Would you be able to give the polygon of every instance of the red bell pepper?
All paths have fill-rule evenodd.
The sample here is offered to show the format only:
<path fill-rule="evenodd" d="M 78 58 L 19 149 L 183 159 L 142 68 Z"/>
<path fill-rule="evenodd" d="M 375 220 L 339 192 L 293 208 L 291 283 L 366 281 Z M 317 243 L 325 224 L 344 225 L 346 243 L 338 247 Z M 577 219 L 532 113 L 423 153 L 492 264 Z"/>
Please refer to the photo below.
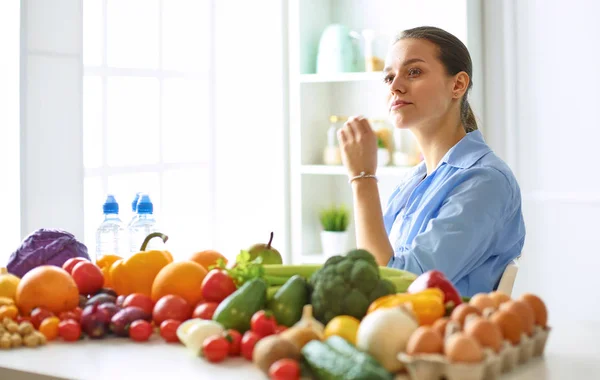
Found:
<path fill-rule="evenodd" d="M 444 294 L 444 303 L 446 307 L 453 308 L 461 304 L 462 300 L 459 292 L 443 273 L 437 270 L 431 270 L 422 274 L 413 281 L 407 290 L 408 293 L 416 293 L 429 288 L 439 288 Z"/>

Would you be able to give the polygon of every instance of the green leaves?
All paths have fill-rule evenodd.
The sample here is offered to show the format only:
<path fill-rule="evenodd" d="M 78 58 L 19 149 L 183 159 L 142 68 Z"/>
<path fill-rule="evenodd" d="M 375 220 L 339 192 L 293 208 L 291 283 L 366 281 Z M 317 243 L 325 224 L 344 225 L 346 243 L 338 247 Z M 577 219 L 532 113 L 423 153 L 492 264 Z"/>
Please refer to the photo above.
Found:
<path fill-rule="evenodd" d="M 227 273 L 234 281 L 239 288 L 246 282 L 258 277 L 263 278 L 265 273 L 262 263 L 263 259 L 260 256 L 253 260 L 251 260 L 251 256 L 248 251 L 242 250 L 236 258 L 236 262 L 231 268 L 227 268 L 225 263 L 221 258 L 217 262 L 217 266 L 218 268 L 226 271 Z"/>

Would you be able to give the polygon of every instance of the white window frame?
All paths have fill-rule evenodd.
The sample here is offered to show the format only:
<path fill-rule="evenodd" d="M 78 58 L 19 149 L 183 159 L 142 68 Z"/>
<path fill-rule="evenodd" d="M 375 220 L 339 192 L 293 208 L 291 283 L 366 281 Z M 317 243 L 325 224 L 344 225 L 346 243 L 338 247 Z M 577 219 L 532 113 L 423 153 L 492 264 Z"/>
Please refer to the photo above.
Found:
<path fill-rule="evenodd" d="M 112 175 L 142 173 L 159 174 L 159 197 L 151 196 L 156 209 L 160 210 L 164 195 L 163 188 L 164 172 L 182 169 L 208 169 L 209 177 L 209 220 L 208 227 L 210 240 L 205 242 L 209 246 L 213 246 L 215 242 L 215 224 L 216 220 L 215 199 L 216 190 L 215 175 L 215 156 L 214 147 L 215 135 L 214 108 L 212 104 L 208 107 L 208 126 L 209 150 L 207 162 L 190 162 L 168 163 L 164 162 L 163 153 L 163 144 L 159 142 L 159 159 L 157 164 L 130 165 L 114 167 L 108 166 L 108 158 L 107 91 L 108 77 L 140 77 L 157 79 L 159 83 L 159 101 L 158 140 L 162 141 L 163 123 L 162 111 L 163 107 L 164 80 L 174 78 L 183 78 L 196 79 L 205 76 L 208 90 L 210 102 L 213 102 L 215 90 L 214 75 L 214 0 L 201 0 L 209 2 L 208 7 L 210 14 L 208 64 L 207 72 L 198 73 L 163 69 L 163 36 L 162 13 L 164 0 L 158 0 L 158 69 L 109 67 L 107 62 L 108 44 L 108 23 L 107 0 L 102 0 L 102 21 L 103 33 L 102 62 L 100 66 L 83 64 L 83 77 L 95 77 L 101 79 L 102 87 L 102 163 L 100 167 L 94 168 L 84 168 L 83 178 L 101 177 L 102 183 L 102 193 L 106 194 L 108 190 L 108 178 Z M 128 200 L 119 200 L 121 210 L 127 209 L 130 204 Z M 89 250 L 94 253 L 95 242 L 86 241 Z M 83 226 L 86 232 L 89 226 Z"/>

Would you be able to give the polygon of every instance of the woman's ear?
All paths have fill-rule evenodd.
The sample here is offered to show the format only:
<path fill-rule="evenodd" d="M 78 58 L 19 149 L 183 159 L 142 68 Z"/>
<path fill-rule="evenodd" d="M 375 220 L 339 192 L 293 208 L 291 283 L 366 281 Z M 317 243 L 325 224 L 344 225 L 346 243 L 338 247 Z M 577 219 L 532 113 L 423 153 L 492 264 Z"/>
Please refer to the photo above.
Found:
<path fill-rule="evenodd" d="M 468 74 L 467 74 L 463 71 L 456 74 L 454 79 L 453 94 L 453 98 L 457 99 L 462 97 L 466 92 L 468 88 L 470 81 Z"/>

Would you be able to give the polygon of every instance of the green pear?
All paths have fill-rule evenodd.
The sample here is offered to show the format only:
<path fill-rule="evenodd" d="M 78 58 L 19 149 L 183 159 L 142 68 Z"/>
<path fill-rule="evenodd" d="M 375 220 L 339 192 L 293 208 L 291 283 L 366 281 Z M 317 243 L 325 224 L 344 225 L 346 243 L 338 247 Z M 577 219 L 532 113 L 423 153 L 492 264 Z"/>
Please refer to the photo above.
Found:
<path fill-rule="evenodd" d="M 273 232 L 271 232 L 270 237 L 268 244 L 259 243 L 259 244 L 252 245 L 248 251 L 250 253 L 251 261 L 258 257 L 262 257 L 262 264 L 282 264 L 282 259 L 280 253 L 276 249 L 271 246 L 273 239 Z"/>

